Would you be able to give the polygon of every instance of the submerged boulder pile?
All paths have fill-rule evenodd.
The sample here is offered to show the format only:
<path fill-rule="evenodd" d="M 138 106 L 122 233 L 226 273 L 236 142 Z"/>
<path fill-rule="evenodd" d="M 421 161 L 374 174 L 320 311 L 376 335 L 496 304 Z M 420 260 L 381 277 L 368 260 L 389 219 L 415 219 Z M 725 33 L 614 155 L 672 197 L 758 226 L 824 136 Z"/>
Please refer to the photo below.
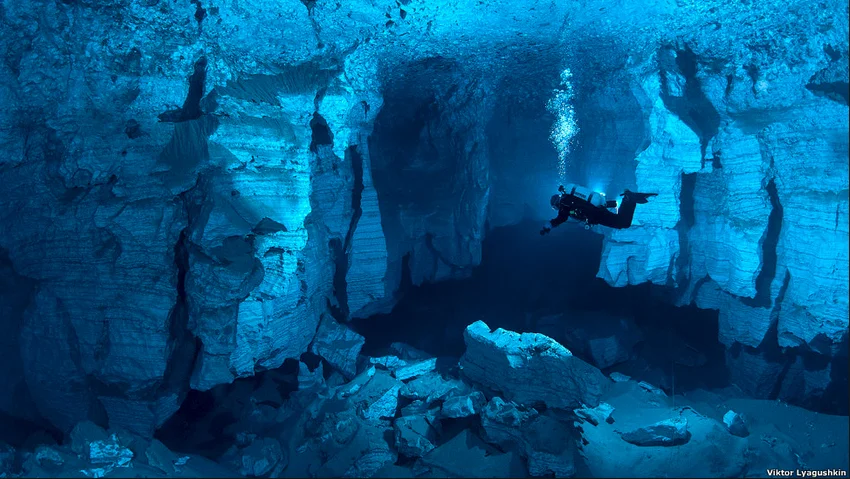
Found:
<path fill-rule="evenodd" d="M 148 477 L 155 478 L 178 477 L 229 477 L 239 472 L 239 468 L 231 468 L 196 454 L 181 454 L 175 453 L 158 440 L 146 438 L 121 430 L 106 430 L 85 420 L 75 426 L 65 444 L 44 444 L 36 446 L 33 450 L 20 450 L 0 445 L 0 477 L 69 477 L 92 478 L 115 477 Z"/>
<path fill-rule="evenodd" d="M 105 430 L 90 422 L 77 423 L 65 444 L 18 449 L 0 445 L 1 477 L 122 477 L 143 475 L 147 477 L 431 477 L 570 477 L 580 470 L 599 476 L 705 475 L 742 476 L 753 461 L 770 461 L 783 448 L 791 446 L 777 439 L 754 459 L 748 454 L 762 442 L 744 433 L 743 415 L 729 410 L 721 420 L 665 394 L 653 386 L 613 372 L 611 379 L 546 336 L 491 329 L 480 320 L 466 328 L 467 350 L 461 359 L 436 358 L 402 343 L 395 343 L 381 356 L 358 355 L 351 378 L 344 373 L 352 362 L 310 358 L 291 364 L 291 373 L 268 371 L 257 381 L 237 381 L 223 394 L 217 394 L 205 429 L 183 439 L 172 437 L 168 445 L 120 430 Z M 352 345 L 350 332 L 337 334 L 340 350 Z M 208 448 L 189 454 L 171 452 L 201 444 Z M 541 384 L 531 388 L 519 381 L 522 375 Z M 563 387 L 560 399 L 554 385 Z"/>

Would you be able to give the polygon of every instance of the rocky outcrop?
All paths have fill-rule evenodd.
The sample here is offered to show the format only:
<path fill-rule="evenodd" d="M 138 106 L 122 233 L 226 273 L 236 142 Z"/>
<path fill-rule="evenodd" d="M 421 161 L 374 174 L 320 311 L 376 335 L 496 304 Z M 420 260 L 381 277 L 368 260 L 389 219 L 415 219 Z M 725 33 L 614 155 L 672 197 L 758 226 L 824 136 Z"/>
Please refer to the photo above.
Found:
<path fill-rule="evenodd" d="M 520 404 L 532 405 L 543 404 L 550 408 L 573 409 L 583 405 L 596 406 L 600 397 L 610 382 L 599 370 L 576 357 L 559 343 L 543 335 L 532 333 L 519 334 L 499 328 L 493 331 L 482 321 L 478 321 L 467 327 L 464 334 L 467 349 L 460 361 L 463 376 L 474 382 L 501 394 L 506 398 Z"/>
<path fill-rule="evenodd" d="M 720 309 L 720 340 L 729 346 L 736 342 L 753 347 L 760 345 L 772 325 L 779 327 L 779 346 L 814 350 L 825 355 L 834 355 L 847 336 L 847 298 L 837 292 L 847 290 L 847 222 L 840 219 L 847 215 L 847 107 L 840 94 L 826 79 L 839 61 L 846 67 L 846 19 L 833 25 L 811 6 L 788 7 L 791 18 L 808 19 L 790 26 L 786 16 L 762 16 L 761 22 L 781 22 L 784 42 L 776 42 L 766 28 L 746 32 L 747 41 L 734 41 L 711 27 L 697 28 L 657 51 L 650 63 L 631 66 L 632 94 L 642 101 L 640 113 L 649 119 L 646 145 L 636 152 L 636 188 L 662 194 L 637 210 L 633 229 L 609 233 L 599 275 L 614 286 L 647 282 L 679 288 L 682 303 L 696 302 L 700 308 Z M 729 11 L 730 16 L 747 15 L 746 11 Z M 814 34 L 814 26 L 831 24 Z"/>

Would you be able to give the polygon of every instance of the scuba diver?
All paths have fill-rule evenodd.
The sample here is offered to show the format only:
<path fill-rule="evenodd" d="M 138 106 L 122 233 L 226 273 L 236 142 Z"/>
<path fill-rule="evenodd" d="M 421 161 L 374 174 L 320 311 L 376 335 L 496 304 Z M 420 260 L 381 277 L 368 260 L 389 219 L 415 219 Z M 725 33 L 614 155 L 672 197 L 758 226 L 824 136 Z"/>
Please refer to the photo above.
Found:
<path fill-rule="evenodd" d="M 648 197 L 657 196 L 657 193 L 636 193 L 626 189 L 620 196 L 624 197 L 616 214 L 609 209 L 617 208 L 617 200 L 605 200 L 604 195 L 576 185 L 570 185 L 566 189 L 562 184 L 558 190 L 561 194 L 551 196 L 550 203 L 552 208 L 558 212 L 557 217 L 546 223 L 539 235 L 544 235 L 550 232 L 552 228 L 556 227 L 572 218 L 585 223 L 584 228 L 589 230 L 592 225 L 601 225 L 618 229 L 625 229 L 631 226 L 636 205 L 648 203 Z"/>

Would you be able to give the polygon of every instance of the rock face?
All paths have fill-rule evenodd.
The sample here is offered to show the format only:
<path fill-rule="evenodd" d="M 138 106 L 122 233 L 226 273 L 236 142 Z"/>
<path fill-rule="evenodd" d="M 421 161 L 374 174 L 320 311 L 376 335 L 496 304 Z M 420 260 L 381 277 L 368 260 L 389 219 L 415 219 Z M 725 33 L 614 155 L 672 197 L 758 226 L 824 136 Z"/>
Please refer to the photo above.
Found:
<path fill-rule="evenodd" d="M 599 370 L 576 357 L 568 350 L 553 340 L 540 334 L 528 333 L 519 334 L 501 329 L 492 330 L 482 321 L 478 321 L 467 327 L 464 334 L 467 349 L 460 361 L 463 375 L 470 380 L 502 394 L 506 398 L 521 404 L 534 405 L 542 403 L 551 408 L 572 409 L 585 405 L 596 406 L 602 393 L 610 382 Z"/>
<path fill-rule="evenodd" d="M 788 6 L 787 15 L 776 12 L 760 17 L 764 28 L 743 32 L 734 40 L 722 30 L 750 14 L 742 10 L 729 10 L 724 21 L 694 29 L 660 44 L 647 62 L 630 65 L 626 80 L 619 69 L 612 71 L 606 84 L 621 83 L 637 106 L 624 112 L 647 121 L 629 126 L 627 132 L 605 128 L 593 131 L 601 144 L 582 151 L 602 164 L 613 154 L 601 138 L 610 135 L 612 140 L 639 136 L 630 153 L 637 162 L 634 178 L 611 178 L 610 189 L 632 188 L 662 193 L 637 209 L 634 228 L 608 233 L 598 276 L 615 286 L 647 282 L 674 287 L 681 303 L 720 310 L 719 340 L 730 347 L 736 343 L 755 348 L 763 343 L 772 327 L 778 328 L 778 347 L 812 350 L 828 356 L 836 354 L 846 342 L 848 323 L 848 221 L 848 113 L 845 80 L 848 61 L 846 17 L 834 24 L 811 6 Z M 576 100 L 578 105 L 612 104 L 604 90 Z M 839 76 L 835 69 L 839 62 L 844 70 Z M 782 41 L 773 35 L 782 30 Z"/>
<path fill-rule="evenodd" d="M 1 46 L 7 57 L 0 69 L 0 253 L 0 334 L 11 361 L 0 373 L 0 410 L 69 430 L 84 418 L 149 436 L 177 410 L 189 387 L 203 391 L 278 366 L 310 349 L 326 314 L 343 321 L 388 310 L 403 279 L 414 284 L 466 276 L 480 260 L 485 228 L 547 214 L 544 191 L 555 184 L 555 151 L 539 146 L 554 118 L 543 111 L 565 65 L 589 65 L 575 71 L 576 110 L 584 124 L 585 148 L 572 159 L 586 179 L 604 178 L 610 189 L 632 186 L 663 193 L 638 209 L 635 228 L 609 234 L 599 275 L 614 286 L 647 282 L 678 287 L 682 302 L 721 310 L 721 341 L 757 347 L 775 325 L 779 345 L 833 355 L 846 334 L 848 312 L 847 19 L 825 13 L 845 8 L 840 2 L 790 2 L 744 7 L 718 2 L 632 2 L 615 9 L 602 0 L 587 3 L 481 2 L 469 7 L 449 2 L 259 2 L 251 0 L 215 5 L 142 1 L 36 2 L 5 4 L 0 12 Z M 341 374 L 354 375 L 350 355 L 328 360 Z"/>

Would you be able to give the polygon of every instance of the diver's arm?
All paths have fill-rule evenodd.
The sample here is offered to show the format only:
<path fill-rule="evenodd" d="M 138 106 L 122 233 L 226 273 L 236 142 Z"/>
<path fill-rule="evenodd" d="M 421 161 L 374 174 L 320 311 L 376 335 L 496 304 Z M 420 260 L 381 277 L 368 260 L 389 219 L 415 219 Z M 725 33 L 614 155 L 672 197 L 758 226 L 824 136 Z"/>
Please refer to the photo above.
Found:
<path fill-rule="evenodd" d="M 565 222 L 569 219 L 571 211 L 568 209 L 564 209 L 566 210 L 561 210 L 556 218 L 552 219 L 549 223 L 552 227 L 556 227 Z"/>
<path fill-rule="evenodd" d="M 543 227 L 540 232 L 541 235 L 544 235 L 549 232 L 552 228 L 556 227 L 565 222 L 566 222 L 570 215 L 570 210 L 562 210 L 557 217 L 553 219 L 548 221 Z"/>

